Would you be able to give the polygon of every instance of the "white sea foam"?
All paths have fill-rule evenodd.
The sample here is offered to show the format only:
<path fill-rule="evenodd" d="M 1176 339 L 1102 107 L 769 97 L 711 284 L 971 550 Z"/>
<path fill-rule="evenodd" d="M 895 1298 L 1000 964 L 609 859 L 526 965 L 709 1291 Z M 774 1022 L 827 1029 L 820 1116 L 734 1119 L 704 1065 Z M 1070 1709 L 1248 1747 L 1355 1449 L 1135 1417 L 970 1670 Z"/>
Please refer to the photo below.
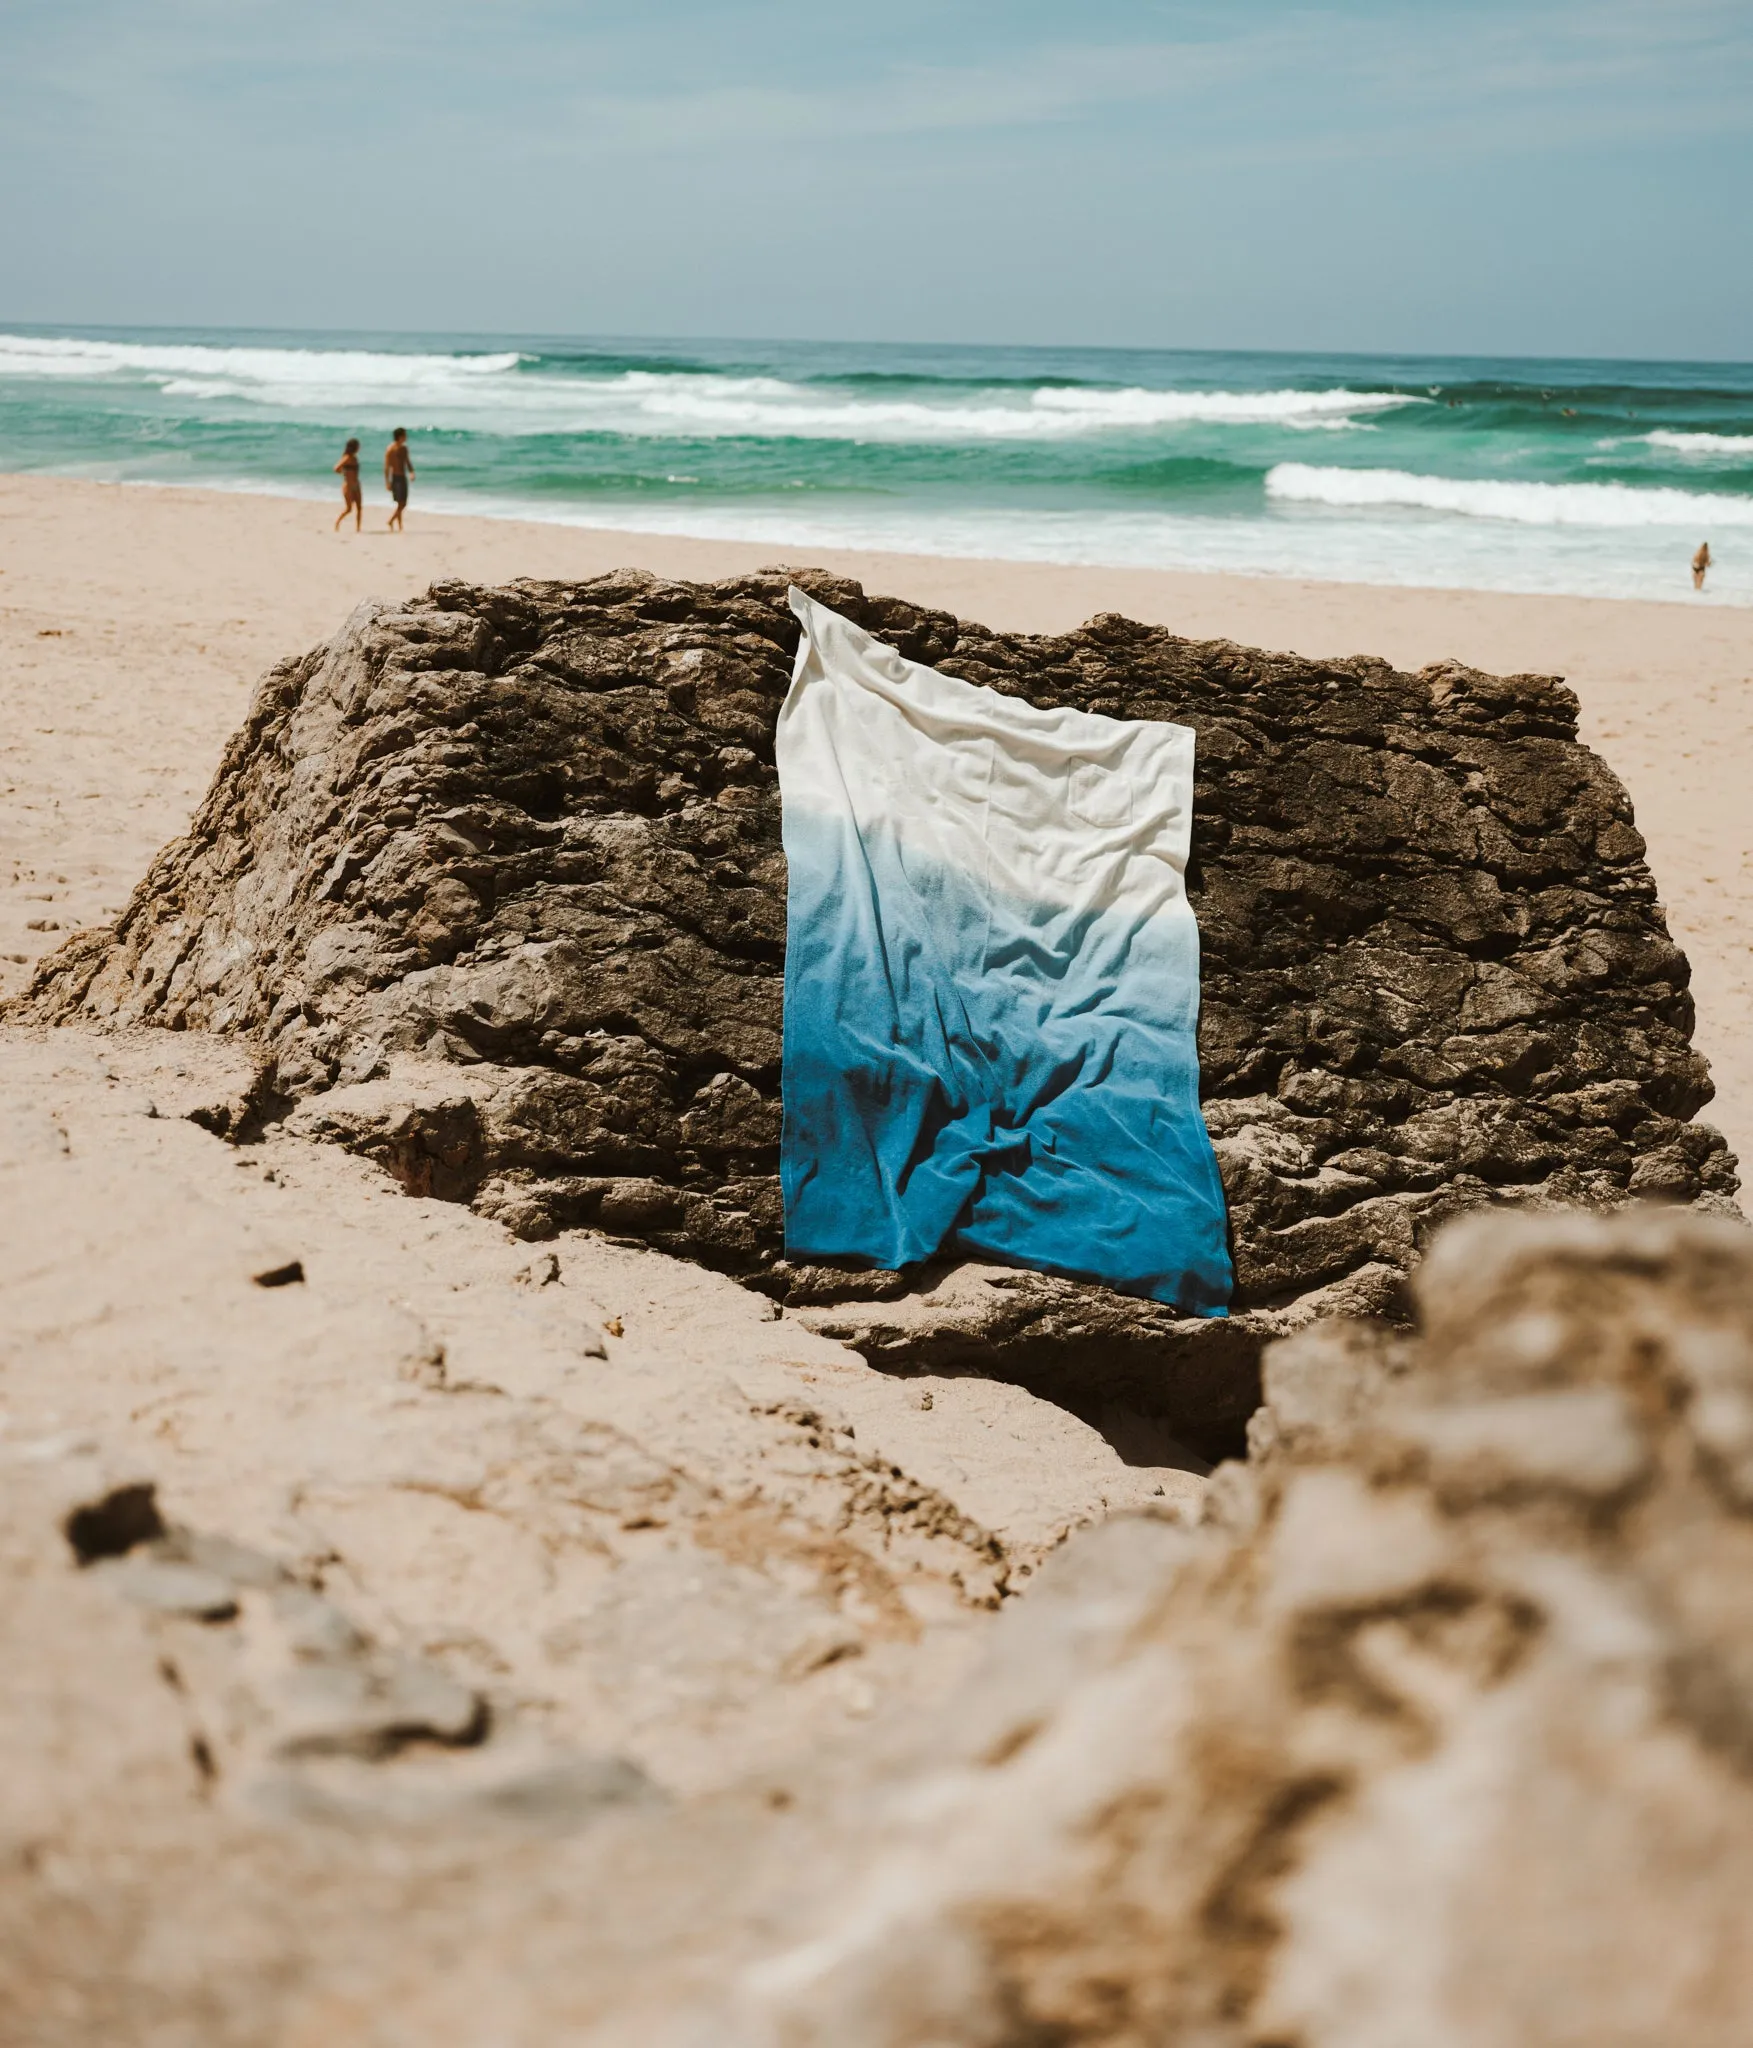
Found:
<path fill-rule="evenodd" d="M 1430 403 L 1425 399 L 1394 393 L 1365 393 L 1342 388 L 1311 391 L 1300 390 L 1169 392 L 1135 388 L 1111 391 L 1074 387 L 1044 387 L 1031 393 L 1031 407 L 1047 413 L 1126 426 L 1185 423 L 1303 425 L 1366 412 Z"/>
<path fill-rule="evenodd" d="M 140 343 L 0 334 L 0 378 L 123 379 L 199 405 L 245 404 L 306 421 L 340 425 L 353 412 L 397 408 L 411 424 L 508 434 L 610 432 L 645 438 L 783 438 L 891 443 L 1061 440 L 1150 427 L 1252 425 L 1341 430 L 1358 423 L 1353 416 L 1427 402 L 1401 395 L 1347 390 L 1171 391 L 1044 386 L 1025 391 L 996 387 L 945 398 L 892 397 L 771 377 L 678 371 L 628 370 L 603 374 L 535 368 L 530 357 L 513 352 L 474 355 Z"/>
<path fill-rule="evenodd" d="M 634 371 L 590 387 L 592 400 L 621 432 L 683 431 L 706 435 L 746 435 L 914 442 L 956 440 L 1050 440 L 1151 426 L 1343 423 L 1349 413 L 1408 402 L 1392 396 L 1341 391 L 1186 392 L 1047 386 L 1023 394 L 1000 392 L 951 401 L 871 397 L 771 379 Z M 582 387 L 569 379 L 568 393 L 576 404 Z"/>
<path fill-rule="evenodd" d="M 1689 455 L 1712 457 L 1753 455 L 1753 436 L 1657 429 L 1641 437 L 1648 444 Z"/>
<path fill-rule="evenodd" d="M 469 355 L 140 343 L 0 334 L 0 376 L 98 378 L 133 374 L 168 391 L 194 391 L 214 382 L 231 387 L 330 387 L 343 384 L 409 390 L 494 377 L 515 369 L 524 358 L 515 352 Z"/>
<path fill-rule="evenodd" d="M 1349 509 L 1406 507 L 1530 525 L 1599 528 L 1753 526 L 1753 497 L 1607 483 L 1556 484 L 1438 477 L 1390 469 L 1354 469 L 1283 463 L 1268 470 L 1265 487 L 1272 501 Z"/>
<path fill-rule="evenodd" d="M 1282 424 L 1346 425 L 1350 413 L 1412 402 L 1395 396 L 1344 391 L 1186 392 L 1046 386 L 1021 394 L 1001 390 L 954 399 L 885 398 L 761 377 L 631 371 L 600 380 L 523 378 L 520 387 L 558 386 L 557 400 L 598 429 L 645 435 L 671 433 L 711 438 L 736 436 L 913 443 L 955 441 L 1057 440 L 1151 426 Z"/>

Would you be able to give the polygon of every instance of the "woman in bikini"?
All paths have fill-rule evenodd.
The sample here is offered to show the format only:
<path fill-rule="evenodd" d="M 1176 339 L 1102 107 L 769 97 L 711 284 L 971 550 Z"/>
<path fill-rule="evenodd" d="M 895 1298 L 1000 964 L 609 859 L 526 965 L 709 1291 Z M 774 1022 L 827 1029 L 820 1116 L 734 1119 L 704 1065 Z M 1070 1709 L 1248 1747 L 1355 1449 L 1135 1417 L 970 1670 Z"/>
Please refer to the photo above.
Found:
<path fill-rule="evenodd" d="M 356 532 L 361 530 L 363 506 L 359 467 L 360 441 L 351 437 L 347 442 L 343 456 L 334 466 L 334 472 L 342 478 L 343 507 L 334 524 L 334 530 L 338 530 L 351 510 L 355 517 Z"/>

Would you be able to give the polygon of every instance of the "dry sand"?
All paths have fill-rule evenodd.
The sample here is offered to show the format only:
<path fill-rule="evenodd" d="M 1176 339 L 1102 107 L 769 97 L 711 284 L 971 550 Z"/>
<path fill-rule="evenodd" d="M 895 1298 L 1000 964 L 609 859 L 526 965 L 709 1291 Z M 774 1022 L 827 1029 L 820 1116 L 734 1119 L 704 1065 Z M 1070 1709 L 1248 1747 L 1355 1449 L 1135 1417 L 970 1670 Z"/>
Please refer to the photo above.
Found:
<path fill-rule="evenodd" d="M 584 576 L 629 563 L 688 578 L 727 574 L 775 560 L 775 548 L 416 513 L 405 536 L 385 534 L 377 509 L 364 536 L 329 531 L 334 509 L 304 501 L 0 476 L 0 995 L 21 987 L 30 959 L 121 905 L 155 849 L 183 827 L 262 668 L 327 636 L 362 597 L 403 597 L 438 577 Z M 1719 1097 L 1708 1113 L 1743 1157 L 1753 1156 L 1753 854 L 1746 794 L 1753 763 L 1753 609 L 1317 584 L 1279 580 L 812 551 L 792 555 L 1004 629 L 1058 630 L 1110 609 L 1183 632 L 1316 655 L 1370 652 L 1408 669 L 1447 656 L 1499 673 L 1561 673 L 1582 699 L 1582 732 L 1629 786 L 1675 937 L 1692 959 L 1701 1045 L 1714 1070 Z"/>

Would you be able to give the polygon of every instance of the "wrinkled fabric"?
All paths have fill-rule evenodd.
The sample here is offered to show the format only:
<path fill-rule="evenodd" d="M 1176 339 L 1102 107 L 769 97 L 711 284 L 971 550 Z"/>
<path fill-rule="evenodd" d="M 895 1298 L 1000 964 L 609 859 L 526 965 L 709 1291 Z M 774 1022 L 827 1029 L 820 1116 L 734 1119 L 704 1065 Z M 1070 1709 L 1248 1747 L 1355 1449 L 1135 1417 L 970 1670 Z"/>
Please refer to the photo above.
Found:
<path fill-rule="evenodd" d="M 1184 727 L 1035 707 L 913 663 L 795 588 L 789 599 L 805 630 L 776 739 L 789 878 L 784 1027 L 782 1176 L 790 1257 L 866 1259 L 887 1269 L 955 1250 L 1107 1284 L 1205 1315 L 1224 1314 L 1232 1284 L 1221 1181 L 1197 1100 L 1198 931 L 1183 885 L 1190 840 L 1194 734 Z"/>

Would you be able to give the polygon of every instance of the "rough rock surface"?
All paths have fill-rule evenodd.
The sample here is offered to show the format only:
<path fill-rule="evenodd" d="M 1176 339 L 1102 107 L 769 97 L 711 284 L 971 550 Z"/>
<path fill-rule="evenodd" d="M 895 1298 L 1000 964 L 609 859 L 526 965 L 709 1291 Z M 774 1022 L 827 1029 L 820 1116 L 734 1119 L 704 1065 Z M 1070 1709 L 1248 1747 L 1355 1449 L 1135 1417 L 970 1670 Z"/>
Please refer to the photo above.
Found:
<path fill-rule="evenodd" d="M 1000 634 L 811 572 L 795 579 L 914 658 L 1033 702 L 1186 722 L 1199 733 L 1192 897 L 1202 932 L 1204 1103 L 1231 1203 L 1241 1316 L 1215 1326 L 1079 1284 L 973 1266 L 874 1276 L 785 1263 L 776 1172 L 784 883 L 772 734 L 797 636 L 781 573 L 689 586 L 628 572 L 582 584 L 442 585 L 404 609 L 365 606 L 330 644 L 269 672 L 189 834 L 160 856 L 114 930 L 79 935 L 40 971 L 23 1013 L 245 1033 L 265 1056 L 258 1088 L 216 1117 L 244 1132 L 277 1115 L 376 1157 L 413 1192 L 466 1200 L 530 1238 L 587 1225 L 737 1273 L 874 1358 L 907 1370 L 950 1362 L 998 1371 L 1066 1399 L 1126 1399 L 1215 1444 L 1253 1407 L 1260 1342 L 1327 1310 L 1388 1308 L 1433 1228 L 1456 1211 L 1493 1202 L 1718 1201 L 1736 1186 L 1721 1137 L 1692 1118 L 1712 1092 L 1692 1031 L 1687 962 L 1670 941 L 1623 788 L 1575 736 L 1575 699 L 1555 680 L 1437 666 L 1409 676 L 1364 658 L 1319 663 L 1182 638 L 1108 615 L 1056 639 Z"/>
<path fill-rule="evenodd" d="M 287 1560 L 178 1528 L 140 1487 L 54 1504 L 54 1466 L 20 1459 L 9 1469 L 0 1634 L 21 1647 L 78 1645 L 73 1665 L 27 1655 L 4 1702 L 10 1764 L 0 1859 L 0 2034 L 34 2048 L 126 2039 L 148 2048 L 279 2048 L 339 2040 L 385 2048 L 442 2040 L 466 2048 L 1020 2048 L 1406 2048 L 1740 2048 L 1753 1978 L 1753 1237 L 1732 1223 L 1674 1211 L 1462 1219 L 1414 1276 L 1418 1333 L 1327 1320 L 1270 1350 L 1252 1463 L 1219 1468 L 1201 1527 L 1121 1518 L 1074 1539 L 988 1630 L 983 1660 L 944 1701 L 772 1759 L 740 1783 L 680 1796 L 601 1753 L 495 1751 L 469 1689 L 391 1654 Z M 201 1574 L 174 1596 L 153 1574 Z"/>

